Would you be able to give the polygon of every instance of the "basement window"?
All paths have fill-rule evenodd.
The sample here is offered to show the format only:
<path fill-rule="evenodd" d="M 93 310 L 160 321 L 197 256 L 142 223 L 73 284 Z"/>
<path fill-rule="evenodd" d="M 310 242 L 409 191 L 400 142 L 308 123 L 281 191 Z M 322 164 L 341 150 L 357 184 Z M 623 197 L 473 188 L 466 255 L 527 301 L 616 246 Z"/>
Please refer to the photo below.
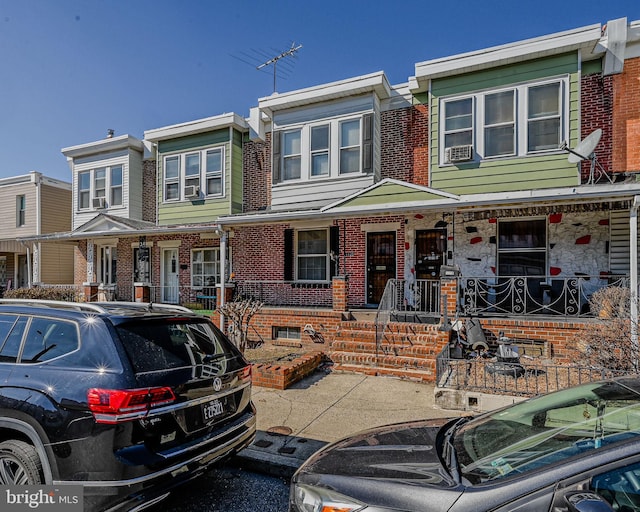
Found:
<path fill-rule="evenodd" d="M 274 339 L 284 339 L 295 340 L 299 341 L 301 338 L 301 334 L 300 329 L 301 328 L 297 327 L 273 326 L 273 330 L 272 334 Z"/>

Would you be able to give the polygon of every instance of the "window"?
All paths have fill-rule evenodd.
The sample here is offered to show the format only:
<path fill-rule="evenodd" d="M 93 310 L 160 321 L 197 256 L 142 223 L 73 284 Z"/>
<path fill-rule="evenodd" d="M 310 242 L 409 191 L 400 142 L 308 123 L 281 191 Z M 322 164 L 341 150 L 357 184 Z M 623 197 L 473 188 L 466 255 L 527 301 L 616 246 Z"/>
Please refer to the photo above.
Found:
<path fill-rule="evenodd" d="M 292 132 L 285 132 L 283 135 L 283 179 L 286 180 L 298 179 L 301 175 L 301 130 L 297 130 Z"/>
<path fill-rule="evenodd" d="M 117 248 L 114 246 L 100 246 L 98 249 L 98 279 L 99 283 L 106 285 L 116 284 L 117 254 Z"/>
<path fill-rule="evenodd" d="M 490 94 L 485 97 L 485 130 L 484 134 L 485 152 L 485 157 L 496 156 L 514 155 L 515 150 L 515 119 L 514 115 L 515 105 L 514 103 L 515 95 L 513 90 L 494 94 Z"/>
<path fill-rule="evenodd" d="M 202 197 L 224 196 L 224 147 L 219 147 L 177 155 L 172 155 L 164 157 L 164 202 L 198 199 Z"/>
<path fill-rule="evenodd" d="M 223 195 L 223 190 L 222 186 L 223 180 L 223 158 L 222 151 L 219 147 L 218 149 L 207 150 L 206 155 L 206 195 Z"/>
<path fill-rule="evenodd" d="M 272 339 L 284 339 L 295 340 L 300 341 L 301 337 L 300 327 L 276 326 L 272 326 Z"/>
<path fill-rule="evenodd" d="M 369 113 L 361 116 L 307 124 L 303 126 L 274 132 L 273 158 L 274 170 L 273 175 L 274 183 L 327 178 L 334 178 L 362 173 L 369 173 L 373 171 L 373 114 Z"/>
<path fill-rule="evenodd" d="M 561 142 L 560 137 L 561 132 L 560 95 L 560 88 L 559 83 L 554 83 L 541 86 L 533 87 L 529 88 L 528 105 L 528 151 L 532 152 L 553 149 L 557 149 Z"/>
<path fill-rule="evenodd" d="M 91 191 L 91 172 L 82 172 L 78 174 L 78 209 L 87 209 L 90 207 Z"/>
<path fill-rule="evenodd" d="M 16 198 L 16 227 L 20 227 L 26 224 L 26 195 L 18 195 Z"/>
<path fill-rule="evenodd" d="M 207 248 L 203 249 L 194 249 L 192 252 L 191 271 L 192 275 L 192 287 L 214 286 L 221 282 L 220 265 L 220 253 L 219 248 Z"/>
<path fill-rule="evenodd" d="M 518 276 L 546 276 L 546 219 L 528 219 L 515 221 L 501 221 L 498 225 L 498 275 L 502 277 Z"/>
<path fill-rule="evenodd" d="M 329 272 L 328 229 L 317 229 L 319 230 L 297 231 L 297 279 L 304 281 L 324 281 L 328 280 Z"/>
<path fill-rule="evenodd" d="M 471 160 L 475 154 L 479 158 L 496 158 L 514 156 L 524 156 L 545 151 L 557 151 L 566 134 L 568 119 L 567 101 L 564 96 L 568 95 L 567 79 L 559 79 L 543 83 L 525 84 L 490 92 L 481 92 L 463 97 L 446 98 L 441 101 L 441 143 L 440 160 L 441 164 L 453 163 L 466 160 L 469 153 L 460 153 L 466 155 L 458 160 L 452 159 L 447 149 L 462 146 L 471 146 Z"/>
<path fill-rule="evenodd" d="M 94 198 L 106 198 L 106 169 L 104 168 L 94 170 Z"/>
<path fill-rule="evenodd" d="M 3 315 L 1 321 L 2 326 L 0 330 L 2 337 L 0 349 L 0 362 L 15 362 L 18 356 L 24 332 L 28 321 L 27 317 L 16 317 Z"/>
<path fill-rule="evenodd" d="M 115 166 L 111 168 L 110 177 L 110 197 L 109 195 L 110 206 L 122 206 L 123 202 L 123 171 L 122 166 Z"/>
<path fill-rule="evenodd" d="M 47 318 L 36 318 L 32 318 L 25 341 L 21 357 L 21 362 L 26 363 L 36 363 L 53 359 L 71 352 L 77 349 L 79 344 L 78 330 L 75 324 L 70 322 Z"/>
<path fill-rule="evenodd" d="M 124 174 L 123 165 L 117 165 L 113 166 L 102 167 L 91 170 L 78 172 L 78 210 L 99 209 L 115 206 L 122 206 L 124 202 L 123 191 L 123 186 Z"/>
<path fill-rule="evenodd" d="M 311 176 L 324 176 L 329 174 L 329 125 L 322 125 L 311 128 Z"/>

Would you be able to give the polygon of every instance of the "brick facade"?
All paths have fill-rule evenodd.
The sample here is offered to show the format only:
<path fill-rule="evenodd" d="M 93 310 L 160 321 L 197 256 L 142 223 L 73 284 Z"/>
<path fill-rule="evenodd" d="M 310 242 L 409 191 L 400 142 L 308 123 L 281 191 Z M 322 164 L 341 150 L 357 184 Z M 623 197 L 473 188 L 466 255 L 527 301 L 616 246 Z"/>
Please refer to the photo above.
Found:
<path fill-rule="evenodd" d="M 142 209 L 142 220 L 155 223 L 156 219 L 157 188 L 156 165 L 156 160 L 145 160 L 143 163 L 143 172 L 142 181 L 143 185 L 142 198 L 143 202 Z"/>
<path fill-rule="evenodd" d="M 612 119 L 613 107 L 613 77 L 604 77 L 599 73 L 582 76 L 581 87 L 581 131 L 580 138 L 583 139 L 596 129 L 602 129 L 602 136 L 596 150 L 598 161 L 607 172 L 620 171 L 613 166 L 612 144 L 613 136 L 613 123 Z M 588 181 L 590 172 L 590 161 L 586 160 L 581 163 L 581 180 L 584 184 Z"/>
<path fill-rule="evenodd" d="M 615 152 L 613 158 L 613 167 L 615 172 L 640 171 L 640 58 L 627 59 L 624 64 L 624 71 L 620 74 L 613 76 L 614 99 L 613 104 L 613 145 Z"/>
<path fill-rule="evenodd" d="M 423 185 L 428 185 L 428 108 L 424 105 L 418 105 L 412 107 L 387 111 L 381 113 L 381 178 L 391 178 Z"/>
<path fill-rule="evenodd" d="M 253 212 L 262 210 L 268 207 L 271 203 L 271 134 L 268 133 L 264 142 L 256 141 L 245 141 L 243 145 L 243 212 Z"/>

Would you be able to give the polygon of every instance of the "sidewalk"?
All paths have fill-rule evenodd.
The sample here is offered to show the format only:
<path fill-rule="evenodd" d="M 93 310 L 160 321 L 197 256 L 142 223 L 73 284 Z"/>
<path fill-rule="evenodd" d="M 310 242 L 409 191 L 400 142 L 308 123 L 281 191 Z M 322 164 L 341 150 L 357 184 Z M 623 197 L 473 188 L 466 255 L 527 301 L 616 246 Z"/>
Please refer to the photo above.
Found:
<path fill-rule="evenodd" d="M 257 436 L 253 444 L 238 454 L 235 461 L 245 467 L 275 475 L 289 477 L 312 454 L 326 444 L 365 429 L 386 424 L 419 419 L 457 416 L 461 412 L 437 409 L 434 402 L 434 385 L 408 381 L 387 377 L 376 377 L 357 374 L 317 372 L 285 390 L 278 390 L 253 386 L 252 398 L 257 409 Z"/>

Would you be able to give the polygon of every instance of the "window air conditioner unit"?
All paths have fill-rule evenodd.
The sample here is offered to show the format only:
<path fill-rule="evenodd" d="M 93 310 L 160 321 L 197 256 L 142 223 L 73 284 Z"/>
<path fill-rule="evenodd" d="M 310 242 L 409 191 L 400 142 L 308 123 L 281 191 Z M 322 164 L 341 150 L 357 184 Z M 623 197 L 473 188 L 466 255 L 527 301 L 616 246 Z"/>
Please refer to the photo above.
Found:
<path fill-rule="evenodd" d="M 189 185 L 184 187 L 184 196 L 187 198 L 194 198 L 199 196 L 199 187 L 193 185 Z"/>
<path fill-rule="evenodd" d="M 97 197 L 92 199 L 92 205 L 94 209 L 102 209 L 106 208 L 105 197 Z"/>
<path fill-rule="evenodd" d="M 445 163 L 453 163 L 467 161 L 471 160 L 473 155 L 473 148 L 471 144 L 467 145 L 455 146 L 445 148 Z"/>

